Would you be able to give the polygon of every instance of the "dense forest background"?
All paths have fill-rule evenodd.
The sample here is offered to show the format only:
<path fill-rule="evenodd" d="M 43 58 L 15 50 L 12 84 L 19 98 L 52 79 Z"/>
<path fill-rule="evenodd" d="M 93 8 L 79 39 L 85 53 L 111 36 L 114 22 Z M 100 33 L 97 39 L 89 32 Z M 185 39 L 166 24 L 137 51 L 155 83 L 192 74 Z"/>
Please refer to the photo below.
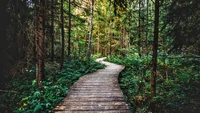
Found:
<path fill-rule="evenodd" d="M 199 96 L 200 92 L 200 70 L 199 66 L 200 62 L 200 2 L 196 0 L 100 0 L 6 0 L 0 0 L 0 7 L 1 16 L 0 27 L 0 85 L 0 111 L 7 112 L 50 112 L 53 108 L 66 94 L 66 90 L 80 77 L 87 73 L 93 72 L 97 69 L 105 67 L 99 64 L 94 61 L 95 58 L 106 56 L 109 61 L 125 65 L 126 69 L 122 72 L 119 78 L 120 85 L 133 112 L 137 112 L 141 113 L 152 112 L 162 113 L 167 112 L 171 113 L 184 112 L 192 112 L 196 113 L 200 112 L 200 100 Z"/>

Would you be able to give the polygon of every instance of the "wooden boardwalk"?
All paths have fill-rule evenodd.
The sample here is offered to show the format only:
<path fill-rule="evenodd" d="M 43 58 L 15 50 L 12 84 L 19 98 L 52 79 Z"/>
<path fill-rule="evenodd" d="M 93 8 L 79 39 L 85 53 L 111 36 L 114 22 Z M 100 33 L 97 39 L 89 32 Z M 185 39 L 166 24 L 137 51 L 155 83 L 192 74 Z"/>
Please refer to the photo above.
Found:
<path fill-rule="evenodd" d="M 124 66 L 118 65 L 112 63 L 106 62 L 103 61 L 103 58 L 99 59 L 96 60 L 101 63 L 106 64 L 106 68 L 104 69 L 100 69 L 93 73 L 88 74 L 80 78 L 70 89 L 66 98 L 61 101 L 53 110 L 52 113 L 131 113 L 129 108 L 126 102 L 125 101 L 123 94 L 119 86 L 118 81 L 118 76 L 120 72 L 124 69 Z"/>

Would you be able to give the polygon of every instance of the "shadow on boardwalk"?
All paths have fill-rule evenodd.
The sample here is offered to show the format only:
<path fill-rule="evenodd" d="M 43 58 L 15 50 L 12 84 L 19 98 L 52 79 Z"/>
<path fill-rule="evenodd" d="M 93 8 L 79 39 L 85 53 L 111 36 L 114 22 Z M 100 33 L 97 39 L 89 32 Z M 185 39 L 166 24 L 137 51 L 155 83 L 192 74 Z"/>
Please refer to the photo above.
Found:
<path fill-rule="evenodd" d="M 97 61 L 106 65 L 106 69 L 100 69 L 93 73 L 88 74 L 80 78 L 70 89 L 66 98 L 61 101 L 53 110 L 52 113 L 131 113 L 129 108 L 125 101 L 123 94 L 119 86 L 118 81 L 118 76 L 120 72 L 124 69 L 124 66 L 118 65 L 111 63 L 103 61 L 104 58 L 99 58 L 101 59 L 97 59 Z"/>

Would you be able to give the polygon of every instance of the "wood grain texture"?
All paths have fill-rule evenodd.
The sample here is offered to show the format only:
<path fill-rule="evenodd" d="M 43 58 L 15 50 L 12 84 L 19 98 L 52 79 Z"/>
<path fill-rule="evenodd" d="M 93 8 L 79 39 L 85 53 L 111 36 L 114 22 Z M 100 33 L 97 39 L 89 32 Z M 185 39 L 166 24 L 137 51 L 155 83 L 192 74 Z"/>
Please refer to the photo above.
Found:
<path fill-rule="evenodd" d="M 62 100 L 52 111 L 52 113 L 131 113 L 127 103 L 126 103 L 122 92 L 119 86 L 118 81 L 118 76 L 120 72 L 124 69 L 124 66 L 102 61 L 105 58 L 100 58 L 102 59 L 97 59 L 97 61 L 106 65 L 106 69 L 100 69 L 93 73 L 88 74 L 82 77 L 72 86 L 68 92 L 68 94 L 65 99 Z"/>

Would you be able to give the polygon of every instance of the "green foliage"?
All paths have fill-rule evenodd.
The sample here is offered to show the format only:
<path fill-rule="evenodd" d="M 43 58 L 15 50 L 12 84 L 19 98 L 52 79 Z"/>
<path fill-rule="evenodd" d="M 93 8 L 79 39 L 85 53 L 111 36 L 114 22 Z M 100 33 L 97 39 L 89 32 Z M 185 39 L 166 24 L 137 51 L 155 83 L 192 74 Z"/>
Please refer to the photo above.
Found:
<path fill-rule="evenodd" d="M 197 54 L 200 54 L 198 44 L 199 46 L 199 41 L 200 35 L 199 35 L 196 33 L 200 31 L 200 18 L 199 20 L 200 12 L 198 9 L 199 9 L 200 5 L 199 1 L 195 0 L 186 0 L 188 1 L 182 0 L 172 0 L 171 3 L 168 8 L 168 13 L 166 16 L 166 24 L 171 25 L 169 26 L 173 28 L 170 30 L 169 30 L 167 35 L 170 35 L 173 39 L 173 46 L 172 50 L 180 50 L 182 47 L 182 51 L 185 51 Z M 180 13 L 181 12 L 183 13 Z"/>
<path fill-rule="evenodd" d="M 147 80 L 150 78 L 149 67 L 150 57 L 141 59 L 137 53 L 129 55 L 126 57 L 114 57 L 109 61 L 114 61 L 115 63 L 119 63 L 126 66 L 125 70 L 123 71 L 119 77 L 119 82 L 125 96 L 129 103 L 130 107 L 133 110 L 131 111 L 135 111 L 135 108 L 139 107 L 143 107 L 144 110 L 139 112 L 145 112 L 146 109 L 145 104 L 148 104 L 147 100 L 149 99 L 150 95 L 149 89 L 150 87 L 146 81 Z M 144 92 L 141 92 L 142 91 Z"/>
<path fill-rule="evenodd" d="M 76 81 L 82 76 L 88 73 L 90 73 L 95 71 L 98 69 L 103 68 L 106 66 L 96 62 L 92 59 L 88 60 L 77 60 L 65 61 L 63 70 L 61 71 L 51 71 L 52 67 L 47 69 L 46 74 L 46 80 L 42 82 L 40 87 L 38 89 L 36 86 L 35 73 L 35 69 L 31 70 L 27 70 L 24 74 L 11 80 L 7 85 L 7 89 L 11 91 L 4 93 L 0 95 L 1 107 L 4 108 L 5 112 L 26 113 L 46 113 L 51 111 L 59 101 L 60 101 L 66 96 L 67 92 L 67 91 L 73 84 Z"/>
<path fill-rule="evenodd" d="M 45 62 L 45 68 L 46 81 L 42 81 L 40 89 L 36 87 L 35 72 L 35 68 L 22 71 L 26 66 L 30 67 L 35 64 L 35 48 L 33 43 L 35 38 L 35 28 L 37 28 L 37 19 L 39 2 L 32 0 L 22 0 L 14 1 L 9 1 L 7 5 L 3 5 L 4 18 L 8 16 L 7 24 L 1 28 L 7 28 L 1 36 L 5 37 L 1 42 L 8 46 L 2 46 L 1 55 L 1 60 L 6 62 L 1 63 L 1 70 L 6 72 L 8 67 L 17 66 L 12 69 L 13 75 L 16 73 L 17 77 L 8 76 L 10 82 L 6 84 L 6 90 L 0 93 L 0 110 L 7 112 L 49 112 L 67 93 L 68 88 L 83 75 L 94 71 L 105 66 L 100 65 L 89 59 L 85 61 L 79 60 L 66 61 L 64 65 L 64 70 L 58 72 L 59 63 L 55 62 L 51 63 Z M 120 85 L 126 96 L 133 111 L 142 112 L 148 112 L 150 98 L 151 55 L 150 57 L 152 46 L 154 22 L 154 1 L 147 0 L 141 4 L 140 11 L 138 7 L 141 0 L 130 1 L 120 0 L 99 0 L 95 2 L 93 39 L 92 41 L 93 51 L 96 55 L 92 56 L 95 58 L 108 55 L 108 53 L 112 53 L 110 61 L 121 64 L 126 66 L 126 68 L 119 78 Z M 199 58 L 193 58 L 200 54 L 199 41 L 200 21 L 199 17 L 200 13 L 199 9 L 200 5 L 198 0 L 160 0 L 159 46 L 158 51 L 157 96 L 155 97 L 157 105 L 157 112 L 198 112 L 200 99 L 198 97 L 199 92 L 200 70 L 199 66 L 200 62 Z M 87 46 L 88 29 L 89 27 L 88 23 L 90 14 L 90 3 L 80 0 L 72 2 L 71 12 L 72 16 L 71 41 L 71 57 L 77 58 L 85 58 L 86 54 Z M 45 15 L 51 19 L 45 19 L 45 38 L 53 35 L 49 32 L 50 22 L 53 18 L 54 21 L 54 49 L 55 59 L 60 60 L 61 47 L 60 42 L 60 1 L 55 1 L 52 5 L 50 1 L 46 1 L 45 8 Z M 46 60 L 50 57 L 51 45 L 49 37 L 44 39 Z M 190 55 L 195 56 L 192 58 L 183 58 L 177 55 L 168 56 L 167 52 L 173 50 L 178 50 L 175 52 L 185 55 Z M 68 2 L 64 1 L 64 17 L 68 17 Z M 55 16 L 51 18 L 51 6 L 53 6 Z M 116 56 L 113 54 L 119 54 L 122 56 Z M 18 64 L 9 63 L 14 61 Z M 63 18 L 66 22 L 68 18 Z M 69 25 L 64 24 L 66 28 Z M 141 14 L 139 15 L 139 10 Z"/>
<path fill-rule="evenodd" d="M 160 55 L 158 60 L 157 83 L 157 95 L 155 98 L 157 104 L 156 109 L 158 113 L 166 113 L 189 112 L 199 112 L 200 110 L 198 107 L 200 105 L 199 100 L 200 100 L 199 96 L 200 88 L 199 90 L 200 82 L 200 69 L 198 65 L 197 65 L 200 61 L 198 58 L 174 58 L 165 58 L 165 61 Z M 136 54 L 132 54 L 125 57 L 118 56 L 114 56 L 110 59 L 107 60 L 127 66 L 124 70 L 119 77 L 120 86 L 132 110 L 132 112 L 136 112 L 143 113 L 149 112 L 150 98 L 150 87 L 151 65 L 151 57 L 148 56 L 144 57 L 140 57 Z"/>

